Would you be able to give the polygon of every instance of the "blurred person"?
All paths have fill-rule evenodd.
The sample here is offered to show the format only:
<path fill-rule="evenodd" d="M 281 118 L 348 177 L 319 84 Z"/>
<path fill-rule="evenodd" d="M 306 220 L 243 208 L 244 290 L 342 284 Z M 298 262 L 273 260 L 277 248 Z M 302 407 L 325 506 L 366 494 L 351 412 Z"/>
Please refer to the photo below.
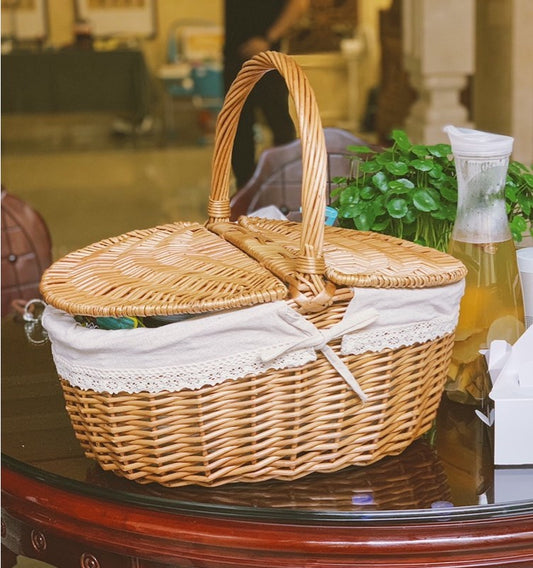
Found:
<path fill-rule="evenodd" d="M 310 0 L 225 0 L 224 88 L 226 93 L 237 75 L 243 63 L 258 53 L 269 50 L 279 51 L 282 40 L 291 28 L 302 18 L 309 8 Z M 288 89 L 284 80 L 277 71 L 271 71 L 261 78 L 247 98 L 239 120 L 232 157 L 232 165 L 238 189 L 242 188 L 252 176 L 256 166 L 254 128 L 256 110 L 260 109 L 272 133 L 272 141 L 275 146 L 290 142 L 296 138 L 295 126 L 289 113 Z"/>

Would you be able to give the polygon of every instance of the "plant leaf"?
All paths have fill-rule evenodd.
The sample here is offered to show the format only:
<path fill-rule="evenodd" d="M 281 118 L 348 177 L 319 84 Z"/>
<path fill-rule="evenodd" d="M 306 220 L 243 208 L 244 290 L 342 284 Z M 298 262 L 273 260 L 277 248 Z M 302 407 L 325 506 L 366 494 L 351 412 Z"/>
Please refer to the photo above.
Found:
<path fill-rule="evenodd" d="M 514 174 L 518 176 L 521 176 L 523 171 L 527 171 L 530 169 L 522 163 L 518 161 L 515 160 L 510 163 L 508 169 L 509 173 Z"/>
<path fill-rule="evenodd" d="M 403 220 L 404 220 L 404 223 L 409 224 L 414 223 L 416 220 L 416 213 L 410 208 L 408 208 L 408 210 Z"/>
<path fill-rule="evenodd" d="M 386 206 L 387 210 L 391 217 L 399 219 L 405 216 L 408 212 L 408 208 L 406 200 L 402 198 L 394 198 L 389 201 Z"/>
<path fill-rule="evenodd" d="M 334 176 L 331 180 L 333 184 L 346 184 L 348 183 L 348 179 L 345 177 L 338 176 Z"/>
<path fill-rule="evenodd" d="M 530 195 L 518 194 L 516 201 L 512 205 L 514 209 L 520 210 L 524 213 L 526 217 L 530 218 L 533 207 L 533 195 L 529 194 Z"/>
<path fill-rule="evenodd" d="M 389 162 L 393 161 L 393 155 L 392 151 L 388 150 L 386 150 L 381 153 L 377 154 L 374 159 L 379 163 L 383 165 L 384 165 Z"/>
<path fill-rule="evenodd" d="M 433 211 L 438 209 L 438 204 L 434 198 L 427 189 L 420 189 L 415 191 L 413 195 L 413 203 L 416 208 L 421 211 L 426 212 Z"/>
<path fill-rule="evenodd" d="M 456 206 L 449 204 L 441 204 L 439 209 L 435 210 L 430 213 L 431 217 L 435 219 L 453 222 L 456 216 Z"/>
<path fill-rule="evenodd" d="M 375 187 L 377 187 L 380 191 L 384 193 L 388 190 L 389 184 L 386 174 L 381 171 L 377 173 L 372 177 L 372 181 Z"/>
<path fill-rule="evenodd" d="M 513 202 L 516 202 L 518 195 L 518 189 L 514 183 L 510 184 L 508 182 L 505 187 L 505 194 L 506 200 Z"/>
<path fill-rule="evenodd" d="M 439 164 L 434 161 L 432 161 L 432 168 L 429 170 L 428 175 L 432 178 L 436 180 L 447 177 L 444 175 L 443 171 L 443 167 Z"/>
<path fill-rule="evenodd" d="M 533 175 L 531 174 L 523 174 L 522 177 L 523 179 L 530 188 L 533 188 Z"/>
<path fill-rule="evenodd" d="M 370 230 L 374 221 L 376 217 L 376 213 L 374 205 L 372 201 L 359 202 L 357 214 L 353 218 L 354 224 L 358 230 Z"/>
<path fill-rule="evenodd" d="M 525 219 L 521 216 L 515 216 L 511 221 L 509 226 L 514 240 L 518 242 L 522 241 L 522 235 L 527 229 L 527 223 Z"/>
<path fill-rule="evenodd" d="M 521 216 L 515 216 L 512 220 L 510 224 L 514 228 L 522 233 L 527 230 L 527 223 L 525 219 Z"/>
<path fill-rule="evenodd" d="M 385 219 L 378 221 L 376 221 L 373 223 L 371 228 L 373 231 L 380 232 L 384 231 L 389 225 L 390 224 L 390 220 L 386 218 Z"/>
<path fill-rule="evenodd" d="M 367 185 L 362 188 L 361 189 L 359 193 L 360 198 L 364 200 L 369 200 L 375 197 L 376 193 L 376 191 L 374 187 Z"/>
<path fill-rule="evenodd" d="M 405 151 L 409 151 L 411 147 L 411 143 L 405 131 L 401 130 L 393 130 L 391 136 L 399 148 Z"/>
<path fill-rule="evenodd" d="M 398 194 L 402 194 L 409 193 L 415 186 L 413 182 L 406 178 L 402 178 L 390 181 L 388 184 L 388 188 L 390 189 L 391 193 Z"/>
<path fill-rule="evenodd" d="M 358 203 L 348 203 L 347 205 L 343 205 L 338 208 L 338 213 L 339 217 L 347 219 L 351 219 L 355 216 L 358 215 L 359 211 Z"/>
<path fill-rule="evenodd" d="M 424 188 L 435 201 L 438 206 L 440 203 L 440 192 L 438 191 L 434 188 L 430 186 L 427 186 L 429 187 Z"/>
<path fill-rule="evenodd" d="M 412 152 L 417 156 L 420 158 L 424 158 L 428 155 L 428 151 L 427 146 L 423 145 L 413 145 L 411 148 L 411 152 Z"/>
<path fill-rule="evenodd" d="M 341 205 L 347 205 L 351 203 L 355 203 L 359 201 L 359 188 L 355 185 L 348 185 L 339 196 L 339 201 Z"/>
<path fill-rule="evenodd" d="M 377 151 L 373 149 L 368 146 L 364 145 L 351 145 L 347 147 L 347 150 L 352 153 L 359 154 L 365 154 L 372 153 L 373 155 Z"/>
<path fill-rule="evenodd" d="M 372 224 L 372 221 L 368 214 L 364 212 L 353 218 L 354 222 L 354 223 L 357 229 L 361 231 L 369 231 Z"/>
<path fill-rule="evenodd" d="M 364 162 L 363 162 L 359 165 L 359 169 L 361 172 L 368 173 L 376 173 L 376 172 L 381 170 L 382 166 L 375 160 L 369 160 Z"/>
<path fill-rule="evenodd" d="M 449 156 L 451 153 L 451 146 L 448 144 L 435 144 L 437 145 L 428 146 L 427 149 L 430 154 L 437 157 L 442 158 Z"/>
<path fill-rule="evenodd" d="M 450 186 L 444 183 L 439 189 L 441 196 L 445 198 L 448 201 L 452 203 L 457 203 L 458 194 L 456 186 Z"/>
<path fill-rule="evenodd" d="M 409 167 L 405 162 L 397 161 L 393 161 L 385 164 L 386 169 L 393 175 L 405 175 L 409 171 Z"/>
<path fill-rule="evenodd" d="M 415 159 L 410 162 L 410 166 L 414 168 L 419 171 L 428 171 L 432 170 L 433 166 L 433 164 L 431 160 L 427 159 Z"/>

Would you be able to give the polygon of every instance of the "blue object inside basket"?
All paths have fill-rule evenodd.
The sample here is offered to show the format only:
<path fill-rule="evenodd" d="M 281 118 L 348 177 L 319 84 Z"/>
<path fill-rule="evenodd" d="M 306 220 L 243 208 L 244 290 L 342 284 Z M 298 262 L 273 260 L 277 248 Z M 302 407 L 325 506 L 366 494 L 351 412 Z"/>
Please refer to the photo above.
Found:
<path fill-rule="evenodd" d="M 329 226 L 332 226 L 335 222 L 337 218 L 338 214 L 338 211 L 332 207 L 328 206 L 326 206 L 325 211 L 325 224 Z"/>
<path fill-rule="evenodd" d="M 325 224 L 328 226 L 332 226 L 335 222 L 337 218 L 338 214 L 338 211 L 332 207 L 328 206 L 326 206 L 325 211 Z M 299 212 L 301 213 L 302 212 L 302 208 L 300 206 Z"/>

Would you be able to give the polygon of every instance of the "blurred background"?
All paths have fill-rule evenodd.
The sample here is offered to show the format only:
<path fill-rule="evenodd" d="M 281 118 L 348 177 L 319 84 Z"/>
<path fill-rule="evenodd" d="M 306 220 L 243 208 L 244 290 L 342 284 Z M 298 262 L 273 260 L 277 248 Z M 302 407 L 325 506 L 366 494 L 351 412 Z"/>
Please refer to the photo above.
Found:
<path fill-rule="evenodd" d="M 178 220 L 204 220 L 209 190 L 214 127 L 223 96 L 221 83 L 224 7 L 220 0 L 2 0 L 2 186 L 39 210 L 50 227 L 54 258 L 98 240 L 130 230 Z M 310 10 L 284 41 L 283 50 L 294 56 L 310 80 L 317 97 L 323 125 L 342 128 L 371 142 L 386 144 L 392 128 L 405 128 L 414 143 L 446 141 L 441 127 L 449 122 L 515 136 L 515 159 L 533 163 L 533 39 L 530 33 L 533 2 L 526 0 L 311 0 Z M 268 129 L 263 127 L 259 116 L 256 133 L 258 152 L 270 145 Z"/>

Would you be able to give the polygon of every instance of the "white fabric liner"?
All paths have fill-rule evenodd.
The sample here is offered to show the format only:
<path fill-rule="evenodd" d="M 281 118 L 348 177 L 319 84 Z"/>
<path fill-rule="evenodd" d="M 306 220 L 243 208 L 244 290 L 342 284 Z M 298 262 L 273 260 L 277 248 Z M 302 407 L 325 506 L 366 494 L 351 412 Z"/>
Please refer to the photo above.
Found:
<path fill-rule="evenodd" d="M 339 373 L 364 402 L 367 398 L 346 366 L 327 344 L 335 338 L 342 337 L 342 354 L 380 351 L 387 347 L 395 348 L 429 340 L 453 332 L 457 322 L 459 303 L 464 287 L 463 282 L 451 286 L 413 290 L 355 289 L 355 295 L 342 321 L 328 330 L 321 331 L 282 301 L 192 318 L 160 327 L 113 330 L 90 329 L 78 324 L 71 315 L 50 306 L 46 307 L 42 322 L 50 337 L 54 361 L 59 375 L 77 388 L 111 393 L 174 392 L 184 389 L 193 389 L 280 369 L 298 367 L 316 360 L 318 350 L 322 352 Z"/>
<path fill-rule="evenodd" d="M 433 340 L 454 332 L 458 321 L 460 302 L 464 292 L 465 280 L 453 284 L 439 287 L 419 289 L 386 289 L 366 288 L 354 289 L 354 296 L 345 314 L 346 318 L 372 307 L 378 307 L 379 315 L 377 319 L 363 330 L 343 336 L 342 349 L 343 354 L 359 354 L 370 351 L 377 352 L 389 348 L 393 349 Z"/>

